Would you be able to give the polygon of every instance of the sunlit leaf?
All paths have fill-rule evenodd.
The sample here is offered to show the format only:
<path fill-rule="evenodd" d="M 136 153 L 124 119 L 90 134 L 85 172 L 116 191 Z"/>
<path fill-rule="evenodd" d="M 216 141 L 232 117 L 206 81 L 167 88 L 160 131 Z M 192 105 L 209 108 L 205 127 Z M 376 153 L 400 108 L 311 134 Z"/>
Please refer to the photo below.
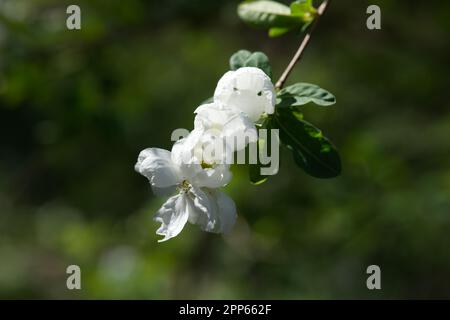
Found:
<path fill-rule="evenodd" d="M 290 7 L 276 1 L 262 0 L 257 1 L 245 1 L 238 6 L 238 14 L 241 19 L 252 26 L 269 30 L 269 37 L 278 37 L 292 30 L 304 30 L 304 26 L 308 24 L 314 19 L 316 11 L 309 0 L 303 1 L 299 1 L 292 3 Z"/>
<path fill-rule="evenodd" d="M 283 144 L 293 151 L 294 160 L 299 167 L 312 176 L 319 178 L 330 178 L 338 176 L 341 171 L 341 163 L 339 154 L 336 148 L 327 138 L 323 136 L 322 132 L 311 124 L 301 119 L 297 114 L 293 114 L 291 109 L 286 108 L 279 108 L 276 113 L 272 121 L 274 126 L 280 130 L 280 139 Z"/>
<path fill-rule="evenodd" d="M 278 94 L 278 99 L 277 103 L 283 106 L 299 106 L 304 105 L 310 102 L 314 103 L 321 106 L 329 106 L 335 104 L 336 100 L 333 94 L 326 90 L 316 85 L 307 83 L 297 83 L 281 90 Z"/>
<path fill-rule="evenodd" d="M 244 21 L 255 27 L 267 28 L 267 29 L 275 27 L 280 28 L 290 28 L 303 25 L 303 24 L 312 18 L 305 19 L 305 15 L 292 15 L 289 7 L 281 3 L 265 0 L 244 2 L 238 6 L 238 16 Z"/>
<path fill-rule="evenodd" d="M 269 36 L 272 37 L 279 37 L 292 30 L 289 28 L 284 28 L 274 27 L 269 29 Z"/>

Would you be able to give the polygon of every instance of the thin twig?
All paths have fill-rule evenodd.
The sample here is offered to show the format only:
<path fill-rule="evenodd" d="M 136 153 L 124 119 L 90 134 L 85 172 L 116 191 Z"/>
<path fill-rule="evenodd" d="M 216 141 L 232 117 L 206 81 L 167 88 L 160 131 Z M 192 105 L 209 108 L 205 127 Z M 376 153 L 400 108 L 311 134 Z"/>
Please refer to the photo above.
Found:
<path fill-rule="evenodd" d="M 324 0 L 321 4 L 317 10 L 317 15 L 314 20 L 308 31 L 302 41 L 297 51 L 287 67 L 277 82 L 275 86 L 276 89 L 281 89 L 295 65 L 300 59 L 310 40 L 311 35 L 315 28 L 319 19 L 325 12 L 331 0 Z"/>

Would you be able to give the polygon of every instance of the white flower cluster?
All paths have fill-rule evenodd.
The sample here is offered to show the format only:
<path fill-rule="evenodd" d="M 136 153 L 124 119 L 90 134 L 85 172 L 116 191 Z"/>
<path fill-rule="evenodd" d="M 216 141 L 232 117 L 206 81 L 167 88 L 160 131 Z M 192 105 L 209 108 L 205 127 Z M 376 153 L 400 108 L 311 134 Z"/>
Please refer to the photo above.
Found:
<path fill-rule="evenodd" d="M 259 120 L 263 114 L 273 114 L 276 97 L 274 87 L 270 79 L 262 70 L 252 67 L 244 67 L 234 71 L 229 71 L 218 82 L 213 102 L 199 106 L 195 111 L 194 129 L 188 135 L 174 144 L 171 151 L 155 148 L 144 149 L 139 155 L 135 170 L 149 179 L 153 192 L 158 195 L 170 195 L 176 193 L 168 199 L 158 211 L 154 219 L 162 224 L 156 233 L 165 237 L 161 241 L 165 241 L 179 234 L 187 222 L 199 225 L 203 231 L 219 233 L 228 233 L 236 222 L 236 208 L 233 200 L 218 189 L 228 184 L 232 177 L 227 159 L 230 153 L 244 149 L 249 142 L 256 142 L 258 138 L 255 122 Z"/>

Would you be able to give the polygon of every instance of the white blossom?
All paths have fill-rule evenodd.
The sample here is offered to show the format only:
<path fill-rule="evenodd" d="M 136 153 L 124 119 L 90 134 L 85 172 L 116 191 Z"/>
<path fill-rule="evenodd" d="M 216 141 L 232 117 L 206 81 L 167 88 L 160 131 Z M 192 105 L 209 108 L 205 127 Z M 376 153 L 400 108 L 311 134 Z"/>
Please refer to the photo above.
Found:
<path fill-rule="evenodd" d="M 231 179 L 232 175 L 229 169 L 229 164 L 226 164 L 226 157 L 227 153 L 224 143 L 214 134 L 218 133 L 214 131 L 193 130 L 187 137 L 176 142 L 173 147 L 171 157 L 172 161 L 179 169 L 180 173 L 184 180 L 188 180 L 193 184 L 198 187 L 219 188 L 229 183 Z"/>
<path fill-rule="evenodd" d="M 200 105 L 195 111 L 194 130 L 186 137 L 176 142 L 170 151 L 157 148 L 149 148 L 141 151 L 134 169 L 148 178 L 155 195 L 172 195 L 157 212 L 154 219 L 162 224 L 156 233 L 165 237 L 161 241 L 165 241 L 178 235 L 182 230 L 187 222 L 198 225 L 207 232 L 228 233 L 236 222 L 236 208 L 232 199 L 218 190 L 230 182 L 232 176 L 228 161 L 233 152 L 243 150 L 248 143 L 254 143 L 259 139 L 254 122 L 258 121 L 263 114 L 273 114 L 276 96 L 271 79 L 259 68 L 245 67 L 234 71 L 227 72 L 219 81 L 214 94 L 214 103 Z"/>
<path fill-rule="evenodd" d="M 251 67 L 244 67 L 236 70 L 225 73 L 218 83 L 214 95 L 214 101 L 224 105 L 241 111 L 247 114 L 252 121 L 257 121 L 265 113 L 271 115 L 274 111 L 276 100 L 276 95 L 275 90 L 270 78 L 259 68 Z"/>
<path fill-rule="evenodd" d="M 236 209 L 233 200 L 216 189 L 227 184 L 231 178 L 231 173 L 228 165 L 217 162 L 215 158 L 206 163 L 202 157 L 202 144 L 206 138 L 201 131 L 195 130 L 185 138 L 175 143 L 171 152 L 157 148 L 149 148 L 141 151 L 135 166 L 136 171 L 148 178 L 154 192 L 159 195 L 166 194 L 171 194 L 178 190 L 176 195 L 169 198 L 158 211 L 154 219 L 162 224 L 156 233 L 165 237 L 158 241 L 165 241 L 179 234 L 182 230 L 187 221 L 198 225 L 204 230 L 209 232 L 226 233 L 230 231 L 236 221 Z"/>
<path fill-rule="evenodd" d="M 210 134 L 211 135 L 215 135 L 217 139 L 222 139 L 226 144 L 226 149 L 231 152 L 242 150 L 249 143 L 256 142 L 258 138 L 256 127 L 250 118 L 244 113 L 238 110 L 223 106 L 216 102 L 199 106 L 195 111 L 196 115 L 194 122 L 194 126 L 195 130 L 201 130 Z"/>

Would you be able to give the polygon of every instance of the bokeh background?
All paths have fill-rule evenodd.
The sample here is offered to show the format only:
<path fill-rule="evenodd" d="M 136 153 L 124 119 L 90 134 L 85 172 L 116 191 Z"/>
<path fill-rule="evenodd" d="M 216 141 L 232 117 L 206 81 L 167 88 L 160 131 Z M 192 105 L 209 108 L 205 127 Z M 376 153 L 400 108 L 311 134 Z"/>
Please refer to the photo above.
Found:
<path fill-rule="evenodd" d="M 213 93 L 216 82 L 227 69 L 230 55 L 240 49 L 264 51 L 270 58 L 277 78 L 298 46 L 300 35 L 293 34 L 277 39 L 268 39 L 265 32 L 249 28 L 238 19 L 236 12 L 237 1 L 183 0 L 156 1 L 80 0 L 0 0 L 0 298 L 136 299 L 235 298 L 307 299 L 312 298 L 450 298 L 450 142 L 449 75 L 450 1 L 334 1 L 314 34 L 310 47 L 288 82 L 302 81 L 316 83 L 336 94 L 338 102 L 333 108 L 305 107 L 306 118 L 324 131 L 341 150 L 344 171 L 338 179 L 322 180 L 309 177 L 296 167 L 289 153 L 283 150 L 280 173 L 261 186 L 250 185 L 244 168 L 233 168 L 235 177 L 226 190 L 237 202 L 239 219 L 233 233 L 227 237 L 201 232 L 197 226 L 188 225 L 178 237 L 158 245 L 152 216 L 165 199 L 153 197 L 147 180 L 132 170 L 139 151 L 147 147 L 171 148 L 170 134 L 174 128 L 193 128 L 193 110 Z M 370 31 L 365 27 L 367 5 L 376 3 L 382 7 L 382 31 Z M 82 31 L 68 31 L 65 26 L 67 5 L 77 3 L 82 9 Z M 369 291 L 366 287 L 366 268 L 373 263 L 382 267 L 382 290 Z M 66 266 L 78 264 L 82 271 L 82 291 L 66 290 Z"/>

